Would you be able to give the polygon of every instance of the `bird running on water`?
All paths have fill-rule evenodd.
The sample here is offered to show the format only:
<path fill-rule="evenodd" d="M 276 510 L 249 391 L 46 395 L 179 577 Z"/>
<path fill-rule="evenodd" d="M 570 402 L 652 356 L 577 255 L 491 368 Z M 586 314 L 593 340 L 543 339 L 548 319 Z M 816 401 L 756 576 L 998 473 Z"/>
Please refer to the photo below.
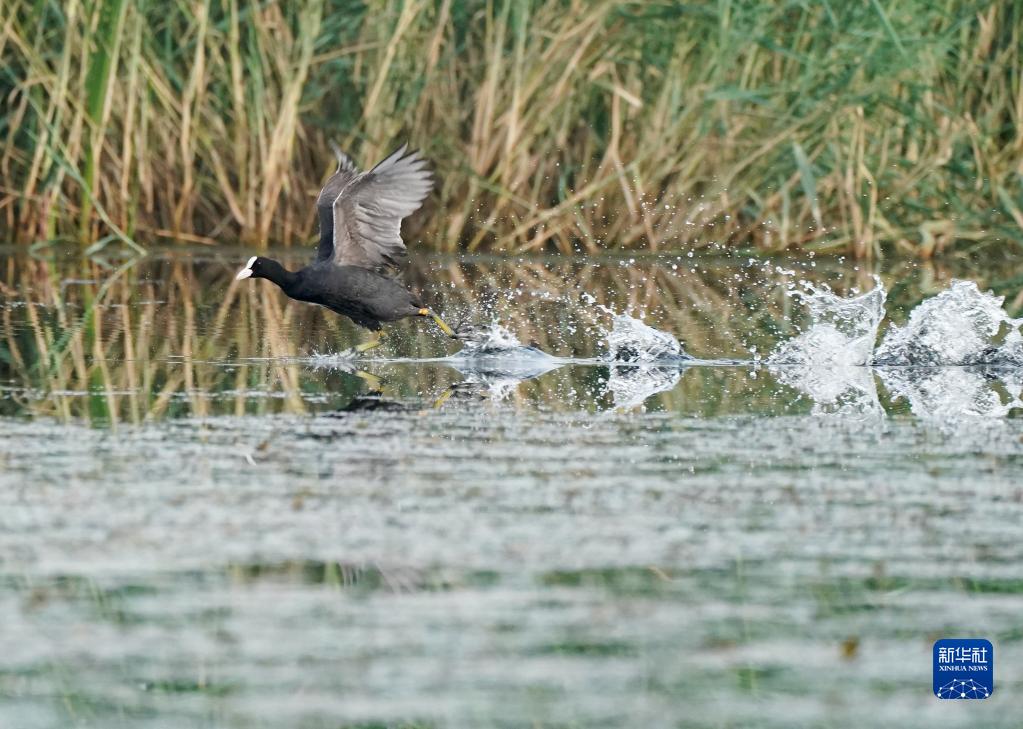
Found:
<path fill-rule="evenodd" d="M 379 345 L 382 323 L 413 316 L 430 316 L 445 334 L 453 338 L 457 335 L 436 313 L 426 306 L 397 279 L 407 252 L 400 231 L 401 221 L 418 209 L 432 188 L 433 182 L 425 161 L 416 151 L 408 152 L 406 144 L 368 171 L 360 171 L 348 156 L 335 146 L 334 151 L 338 159 L 338 169 L 326 182 L 317 199 L 320 236 L 315 261 L 294 273 L 272 259 L 253 255 L 235 279 L 265 278 L 278 286 L 292 299 L 321 305 L 376 333 L 376 337 L 353 348 L 357 353 L 365 352 Z"/>

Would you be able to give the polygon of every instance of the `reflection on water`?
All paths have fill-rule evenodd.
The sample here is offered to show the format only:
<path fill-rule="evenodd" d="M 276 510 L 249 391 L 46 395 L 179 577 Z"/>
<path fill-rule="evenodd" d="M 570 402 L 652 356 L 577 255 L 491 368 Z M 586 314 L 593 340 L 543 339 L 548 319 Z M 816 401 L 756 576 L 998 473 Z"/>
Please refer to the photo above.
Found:
<path fill-rule="evenodd" d="M 607 387 L 613 398 L 614 405 L 619 408 L 629 408 L 641 406 L 653 395 L 675 389 L 683 370 L 678 366 L 659 366 L 646 364 L 637 366 L 615 365 L 609 368 Z"/>
<path fill-rule="evenodd" d="M 233 284 L 236 259 L 202 253 L 161 255 L 121 267 L 0 257 L 0 716 L 3 727 L 728 726 L 1014 726 L 1023 706 L 1017 679 L 1006 669 L 992 699 L 956 713 L 930 695 L 931 644 L 939 637 L 977 634 L 995 641 L 1001 667 L 1023 663 L 1017 618 L 1023 601 L 1023 428 L 1020 371 L 991 353 L 1016 346 L 1011 324 L 1020 307 L 1009 269 L 979 280 L 968 271 L 905 268 L 879 272 L 886 302 L 869 273 L 819 261 L 795 273 L 756 261 L 428 261 L 411 278 L 448 319 L 473 324 L 477 336 L 462 349 L 413 321 L 395 326 L 383 353 L 360 361 L 336 356 L 365 335 L 326 311 L 288 303 L 273 286 Z M 900 331 L 879 323 L 882 304 L 898 327 L 933 329 L 915 307 L 949 287 L 953 274 L 1010 295 L 998 330 L 980 347 L 999 367 L 866 367 L 872 337 Z M 790 295 L 795 276 L 812 284 L 802 300 Z M 675 358 L 635 356 L 670 343 Z"/>
<path fill-rule="evenodd" d="M 807 396 L 812 404 L 812 413 L 818 415 L 832 415 L 846 417 L 877 417 L 884 414 L 875 383 L 874 373 L 868 368 L 846 365 L 829 367 L 815 366 L 784 367 L 776 366 L 769 371 L 778 381 L 795 389 Z"/>
<path fill-rule="evenodd" d="M 908 401 L 913 414 L 922 419 L 958 427 L 976 425 L 976 419 L 996 419 L 1008 416 L 1015 410 L 1023 407 L 1020 395 L 1023 374 L 1018 370 L 1008 370 L 973 367 L 928 368 L 883 368 L 878 371 L 886 387 L 893 396 Z"/>
<path fill-rule="evenodd" d="M 937 283 L 930 272 L 895 270 L 878 278 L 867 272 L 844 273 L 840 264 L 815 263 L 798 271 L 755 261 L 696 263 L 692 259 L 589 263 L 530 260 L 429 261 L 411 272 L 411 281 L 454 321 L 464 322 L 462 343 L 454 343 L 408 320 L 390 328 L 386 348 L 372 358 L 354 359 L 345 352 L 366 335 L 345 320 L 318 308 L 290 303 L 270 285 L 241 286 L 231 278 L 231 257 L 169 253 L 113 269 L 86 261 L 43 262 L 21 255 L 0 259 L 6 274 L 0 301 L 0 412 L 117 424 L 191 415 L 310 413 L 336 409 L 358 394 L 381 386 L 386 395 L 430 401 L 453 385 L 501 382 L 502 395 L 561 409 L 616 407 L 691 408 L 704 401 L 740 412 L 860 412 L 892 407 L 877 395 L 874 375 L 860 367 L 870 359 L 880 364 L 1011 363 L 1020 340 L 1019 322 L 1003 311 L 1001 298 L 981 293 L 973 282 Z M 770 368 L 753 378 L 735 374 L 745 385 L 722 392 L 706 367 L 684 368 L 693 357 L 747 368 L 766 351 Z M 1008 388 L 1003 366 L 949 375 L 993 396 Z M 885 312 L 885 279 L 897 300 L 876 356 L 870 354 Z M 895 400 L 908 398 L 902 374 L 883 375 Z M 958 386 L 932 390 L 930 397 L 950 397 L 949 411 L 958 407 Z M 659 366 L 612 367 L 615 361 Z M 993 279 L 1012 280 L 1010 270 Z"/>

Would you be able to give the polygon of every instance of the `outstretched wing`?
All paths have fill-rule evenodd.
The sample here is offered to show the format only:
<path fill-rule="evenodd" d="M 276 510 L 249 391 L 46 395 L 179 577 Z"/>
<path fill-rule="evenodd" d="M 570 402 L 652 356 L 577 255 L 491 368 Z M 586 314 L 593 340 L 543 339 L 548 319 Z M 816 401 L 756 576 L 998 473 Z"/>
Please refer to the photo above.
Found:
<path fill-rule="evenodd" d="M 425 160 L 415 151 L 406 154 L 406 144 L 370 170 L 358 175 L 340 191 L 333 203 L 333 260 L 338 265 L 357 266 L 382 272 L 393 272 L 400 267 L 406 251 L 400 232 L 401 220 L 417 210 L 432 189 L 433 181 Z"/>
<path fill-rule="evenodd" d="M 319 223 L 320 235 L 316 260 L 326 260 L 331 258 L 334 248 L 334 217 L 333 206 L 334 202 L 345 187 L 361 173 L 355 163 L 332 141 L 331 147 L 338 161 L 338 166 L 335 172 L 326 182 L 320 192 L 316 203 Z"/>

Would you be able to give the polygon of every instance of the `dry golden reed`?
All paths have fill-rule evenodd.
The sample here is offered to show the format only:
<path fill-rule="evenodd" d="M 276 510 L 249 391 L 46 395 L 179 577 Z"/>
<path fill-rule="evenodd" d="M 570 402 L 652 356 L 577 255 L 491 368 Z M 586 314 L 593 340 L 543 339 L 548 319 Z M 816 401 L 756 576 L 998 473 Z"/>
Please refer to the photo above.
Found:
<path fill-rule="evenodd" d="M 303 245 L 316 235 L 313 196 L 332 166 L 328 142 L 335 139 L 366 165 L 407 139 L 434 161 L 439 185 L 426 210 L 408 223 L 407 232 L 432 250 L 591 252 L 612 249 L 687 249 L 721 245 L 777 250 L 837 250 L 867 258 L 892 249 L 928 257 L 953 244 L 971 249 L 1018 244 L 1023 232 L 1023 0 L 926 2 L 922 0 L 791 3 L 739 0 L 689 3 L 606 0 L 381 0 L 373 2 L 198 0 L 70 0 L 60 3 L 0 0 L 0 224 L 11 238 L 27 242 L 75 239 L 97 248 L 113 240 L 143 247 L 161 239 L 205 242 L 242 240 L 251 245 Z"/>

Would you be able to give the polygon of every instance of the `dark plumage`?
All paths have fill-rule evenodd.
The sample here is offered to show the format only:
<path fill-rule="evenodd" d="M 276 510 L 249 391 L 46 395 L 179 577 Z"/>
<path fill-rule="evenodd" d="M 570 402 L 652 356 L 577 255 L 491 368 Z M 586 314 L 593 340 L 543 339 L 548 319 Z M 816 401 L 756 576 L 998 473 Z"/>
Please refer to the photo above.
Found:
<path fill-rule="evenodd" d="M 405 145 L 367 172 L 361 172 L 344 153 L 337 148 L 338 168 L 325 184 L 317 199 L 320 235 L 316 258 L 309 266 L 294 272 L 287 271 L 277 260 L 253 256 L 235 278 L 264 278 L 276 284 L 292 299 L 321 305 L 375 332 L 380 330 L 382 322 L 390 322 L 411 316 L 431 316 L 446 334 L 454 336 L 452 330 L 397 279 L 407 252 L 400 234 L 401 220 L 419 208 L 432 187 L 432 178 L 424 160 L 415 152 L 407 153 Z M 364 351 L 379 343 L 373 340 L 355 349 Z"/>

